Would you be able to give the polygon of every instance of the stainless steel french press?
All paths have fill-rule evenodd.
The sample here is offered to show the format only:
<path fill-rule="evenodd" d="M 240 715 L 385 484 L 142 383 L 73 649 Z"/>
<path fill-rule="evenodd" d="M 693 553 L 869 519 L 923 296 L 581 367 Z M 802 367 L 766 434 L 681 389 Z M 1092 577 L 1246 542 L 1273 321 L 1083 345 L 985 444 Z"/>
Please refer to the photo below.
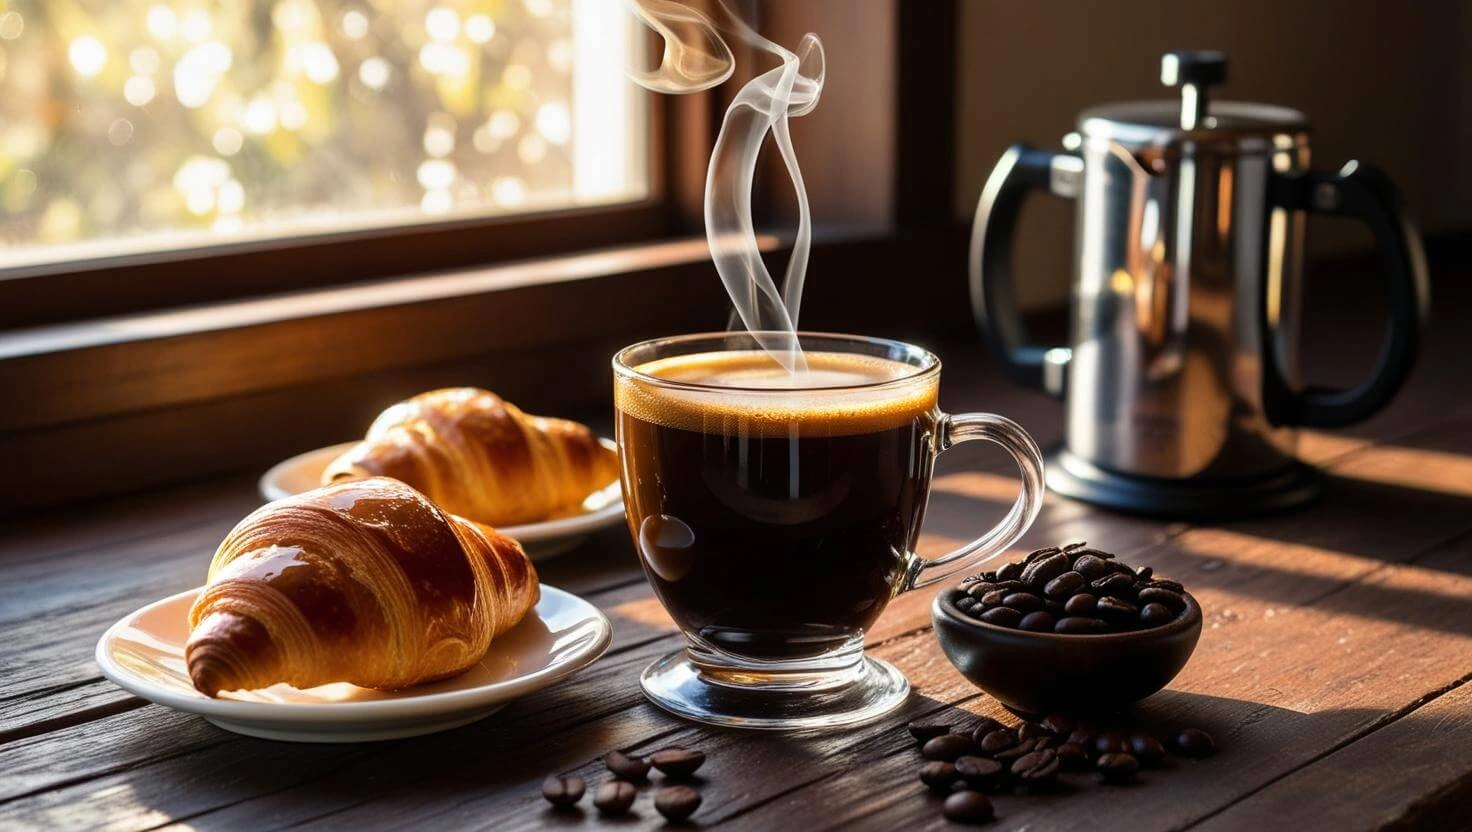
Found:
<path fill-rule="evenodd" d="M 1302 503 L 1317 492 L 1318 472 L 1295 459 L 1298 426 L 1336 427 L 1365 419 L 1391 400 L 1413 365 L 1428 304 L 1428 282 L 1421 243 L 1389 178 L 1372 166 L 1351 162 L 1335 173 L 1309 169 L 1309 122 L 1301 112 L 1264 104 L 1210 100 L 1210 88 L 1226 80 L 1226 58 L 1219 52 L 1175 52 L 1163 56 L 1161 80 L 1181 93 L 1179 100 L 1118 103 L 1085 110 L 1061 153 L 1014 146 L 999 160 L 980 197 L 971 240 L 971 288 L 974 310 L 986 340 L 1013 378 L 1066 399 L 1065 441 L 1050 459 L 1047 482 L 1057 492 L 1118 509 L 1164 516 L 1198 517 L 1253 513 Z M 1305 385 L 1298 368 L 1304 225 L 1309 213 L 1342 215 L 1367 223 L 1375 236 L 1389 302 L 1388 331 L 1373 375 L 1350 390 L 1330 390 Z M 1046 190 L 1077 202 L 1070 342 L 1044 347 L 1027 342 L 1015 301 L 1011 245 L 1022 199 L 1031 190 Z"/>

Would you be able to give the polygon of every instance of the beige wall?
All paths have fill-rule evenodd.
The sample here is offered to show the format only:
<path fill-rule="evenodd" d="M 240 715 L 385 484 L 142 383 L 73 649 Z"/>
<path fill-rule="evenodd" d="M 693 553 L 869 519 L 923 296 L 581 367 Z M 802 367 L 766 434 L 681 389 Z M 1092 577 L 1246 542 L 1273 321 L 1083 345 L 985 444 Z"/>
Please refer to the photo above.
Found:
<path fill-rule="evenodd" d="M 1427 232 L 1472 227 L 1472 3 L 1459 0 L 1115 0 L 1111 2 L 963 0 L 959 40 L 957 215 L 969 220 L 986 175 L 1004 147 L 1018 140 L 1053 149 L 1081 108 L 1112 100 L 1167 97 L 1158 80 L 1158 55 L 1175 47 L 1224 49 L 1230 57 L 1229 81 L 1221 97 L 1277 103 L 1306 111 L 1313 124 L 1315 164 L 1333 169 L 1354 157 L 1386 168 L 1400 186 L 1416 218 Z M 1066 299 L 1073 206 L 1045 195 L 1029 202 L 1019 241 L 1019 289 L 1024 305 L 1036 306 Z M 1310 247 L 1319 252 L 1366 245 L 1369 237 L 1341 222 L 1315 222 Z"/>

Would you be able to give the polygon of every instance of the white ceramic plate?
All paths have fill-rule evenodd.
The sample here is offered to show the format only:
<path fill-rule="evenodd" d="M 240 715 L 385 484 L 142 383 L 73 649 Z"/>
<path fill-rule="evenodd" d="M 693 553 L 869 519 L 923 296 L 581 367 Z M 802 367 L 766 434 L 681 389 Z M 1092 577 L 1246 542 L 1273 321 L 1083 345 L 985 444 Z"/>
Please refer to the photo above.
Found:
<path fill-rule="evenodd" d="M 400 738 L 446 730 L 484 718 L 516 698 L 544 688 L 591 664 L 609 647 L 612 630 L 608 619 L 594 606 L 572 594 L 543 584 L 539 604 L 516 627 L 494 639 L 486 657 L 478 665 L 455 677 L 395 692 L 376 691 L 341 682 L 303 690 L 281 684 L 253 692 L 229 692 L 214 700 L 198 692 L 188 679 L 183 649 L 188 636 L 187 613 L 202 588 L 189 590 L 140 608 L 110 627 L 98 642 L 95 657 L 104 675 L 122 688 L 152 702 L 202 716 L 225 730 L 267 739 L 306 742 L 356 742 Z"/>
<path fill-rule="evenodd" d="M 582 506 L 582 514 L 530 524 L 496 527 L 498 531 L 519 541 L 532 560 L 543 560 L 568 551 L 584 541 L 592 532 L 621 522 L 624 516 L 620 485 L 617 481 L 587 497 Z M 259 482 L 259 491 L 264 500 L 273 501 L 319 487 L 322 473 L 329 463 L 357 443 L 348 442 L 296 455 L 275 465 L 262 476 Z M 616 450 L 616 444 L 610 439 L 599 439 L 605 447 Z"/>

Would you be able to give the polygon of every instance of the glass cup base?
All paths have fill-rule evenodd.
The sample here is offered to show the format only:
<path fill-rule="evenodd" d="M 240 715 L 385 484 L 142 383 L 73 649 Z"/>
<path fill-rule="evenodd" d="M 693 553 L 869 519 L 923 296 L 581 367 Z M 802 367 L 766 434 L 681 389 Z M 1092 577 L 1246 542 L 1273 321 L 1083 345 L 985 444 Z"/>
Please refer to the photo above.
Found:
<path fill-rule="evenodd" d="M 687 719 L 720 726 L 774 730 L 800 730 L 853 725 L 876 719 L 900 706 L 908 696 L 909 684 L 904 675 L 886 661 L 864 656 L 842 670 L 799 673 L 770 673 L 739 669 L 715 669 L 695 662 L 684 648 L 654 661 L 641 675 L 641 686 L 650 700 L 664 710 Z"/>

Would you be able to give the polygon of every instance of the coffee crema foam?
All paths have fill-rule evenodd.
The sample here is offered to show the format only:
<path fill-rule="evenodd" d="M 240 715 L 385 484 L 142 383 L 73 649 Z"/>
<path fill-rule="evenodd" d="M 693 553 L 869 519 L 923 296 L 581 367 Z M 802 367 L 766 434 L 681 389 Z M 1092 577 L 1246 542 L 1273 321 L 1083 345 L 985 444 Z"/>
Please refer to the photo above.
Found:
<path fill-rule="evenodd" d="M 697 432 L 760 436 L 826 436 L 865 433 L 897 427 L 936 408 L 938 375 L 877 389 L 864 387 L 904 379 L 920 372 L 912 365 L 878 357 L 831 352 L 806 352 L 807 369 L 792 374 L 766 353 L 754 350 L 699 353 L 647 362 L 634 368 L 639 373 L 675 383 L 704 385 L 715 389 L 671 388 L 621 374 L 615 377 L 615 406 L 623 413 L 654 424 Z"/>

